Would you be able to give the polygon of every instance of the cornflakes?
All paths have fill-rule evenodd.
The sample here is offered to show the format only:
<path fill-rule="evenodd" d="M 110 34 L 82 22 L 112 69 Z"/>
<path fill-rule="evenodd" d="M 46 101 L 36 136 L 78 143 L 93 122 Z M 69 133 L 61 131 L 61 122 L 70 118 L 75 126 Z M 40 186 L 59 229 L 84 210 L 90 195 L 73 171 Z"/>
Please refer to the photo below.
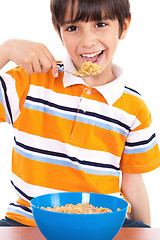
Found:
<path fill-rule="evenodd" d="M 82 77 L 92 75 L 97 74 L 101 72 L 101 67 L 95 63 L 93 63 L 90 61 L 88 62 L 84 62 L 80 70 L 76 72 L 71 72 L 72 74 L 77 76 Z"/>
<path fill-rule="evenodd" d="M 42 207 L 40 208 L 43 209 L 50 211 L 66 213 L 71 213 L 84 214 L 103 213 L 107 213 L 112 212 L 112 210 L 108 208 L 99 207 L 98 209 L 98 207 L 94 207 L 93 205 L 88 203 L 84 203 L 84 204 L 79 203 L 75 205 L 71 204 L 67 204 L 64 206 L 54 206 L 53 208 L 49 207 L 46 208 Z"/>

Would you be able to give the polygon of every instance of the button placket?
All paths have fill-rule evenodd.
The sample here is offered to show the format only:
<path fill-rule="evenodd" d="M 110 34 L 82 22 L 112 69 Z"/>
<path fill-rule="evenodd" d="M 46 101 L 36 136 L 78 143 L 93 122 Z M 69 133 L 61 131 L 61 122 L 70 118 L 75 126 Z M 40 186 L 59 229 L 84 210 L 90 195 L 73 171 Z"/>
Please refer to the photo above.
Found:
<path fill-rule="evenodd" d="M 87 93 L 87 95 L 91 95 L 92 94 L 92 90 L 88 88 L 85 88 L 82 93 L 79 104 L 79 108 L 77 112 L 77 114 L 72 130 L 70 140 L 73 144 L 75 142 L 83 143 L 86 135 L 86 132 L 87 124 L 80 122 L 82 121 L 77 121 L 77 120 L 79 116 L 79 112 L 80 108 L 84 113 L 87 109 L 86 108 L 86 98 L 84 97 Z M 82 116 L 81 116 L 82 118 L 84 117 Z"/>
<path fill-rule="evenodd" d="M 83 98 L 80 105 L 80 109 L 84 112 L 86 112 L 86 106 L 85 99 Z"/>
<path fill-rule="evenodd" d="M 83 93 L 81 103 L 80 108 L 81 109 L 85 112 L 87 111 L 87 101 L 85 97 L 83 97 L 84 94 L 84 96 L 87 95 L 88 96 L 92 94 L 93 92 L 93 90 L 89 88 L 86 88 L 84 92 Z"/>

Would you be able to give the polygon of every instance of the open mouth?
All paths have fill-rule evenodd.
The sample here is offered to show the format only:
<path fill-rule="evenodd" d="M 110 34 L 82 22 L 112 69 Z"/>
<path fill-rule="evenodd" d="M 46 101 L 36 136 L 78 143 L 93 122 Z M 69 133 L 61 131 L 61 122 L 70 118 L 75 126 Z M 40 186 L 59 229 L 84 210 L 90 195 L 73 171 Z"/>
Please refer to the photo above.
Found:
<path fill-rule="evenodd" d="M 104 52 L 104 50 L 100 51 L 94 53 L 91 53 L 81 54 L 81 59 L 82 57 L 83 61 L 87 62 L 91 61 L 93 63 L 97 63 L 100 59 Z"/>

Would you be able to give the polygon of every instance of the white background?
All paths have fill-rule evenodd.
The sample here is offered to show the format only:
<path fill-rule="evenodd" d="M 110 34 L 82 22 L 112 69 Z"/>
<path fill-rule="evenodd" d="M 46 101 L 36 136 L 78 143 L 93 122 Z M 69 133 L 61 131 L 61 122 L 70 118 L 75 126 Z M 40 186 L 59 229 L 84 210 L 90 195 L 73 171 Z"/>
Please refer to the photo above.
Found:
<path fill-rule="evenodd" d="M 160 120 L 159 101 L 160 103 L 159 83 L 160 79 L 159 72 L 160 41 L 159 18 L 159 0 L 130 0 L 131 4 L 132 19 L 129 31 L 126 39 L 120 42 L 118 50 L 115 56 L 114 62 L 122 66 L 129 77 L 127 83 L 129 86 L 134 88 L 142 94 L 148 106 L 152 113 L 152 117 L 159 144 L 160 142 L 160 129 L 159 124 Z M 62 51 L 62 46 L 60 41 L 53 28 L 51 21 L 51 16 L 49 7 L 50 1 L 48 0 L 0 0 L 0 44 L 4 41 L 10 38 L 19 38 L 42 42 L 48 47 L 58 61 L 59 59 L 59 52 Z M 6 124 L 1 124 L 0 127 L 0 196 L 0 217 L 1 219 L 4 215 L 9 202 L 16 198 L 9 183 L 11 171 L 11 156 L 13 141 L 13 133 L 11 127 Z M 158 169 L 150 173 L 143 174 L 149 196 L 151 209 L 152 227 L 160 227 L 160 223 L 159 219 L 160 213 L 160 208 L 159 204 L 160 200 L 159 188 L 160 178 L 160 170 Z M 10 63 L 2 70 L 5 71 L 14 66 L 14 64 Z"/>

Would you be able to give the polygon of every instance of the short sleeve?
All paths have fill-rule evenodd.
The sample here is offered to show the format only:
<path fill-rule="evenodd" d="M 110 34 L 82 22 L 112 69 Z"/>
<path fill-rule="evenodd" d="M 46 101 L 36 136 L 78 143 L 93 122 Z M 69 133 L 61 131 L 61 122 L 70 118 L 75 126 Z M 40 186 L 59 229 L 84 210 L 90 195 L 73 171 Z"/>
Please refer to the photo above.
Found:
<path fill-rule="evenodd" d="M 25 72 L 22 68 L 18 67 L 17 67 L 5 73 L 0 73 L 0 122 L 9 122 L 7 123 L 12 124 L 15 122 L 19 115 L 23 106 L 26 97 L 28 92 L 29 86 L 29 75 L 25 73 Z"/>
<path fill-rule="evenodd" d="M 157 141 L 155 132 L 153 130 L 151 115 L 149 110 L 144 102 L 142 102 L 141 107 L 137 113 L 137 115 L 135 119 L 135 122 L 139 121 L 139 125 L 138 126 L 133 122 L 132 126 L 137 126 L 132 128 L 129 132 L 126 140 L 125 145 L 120 164 L 120 168 L 123 172 L 136 174 L 137 173 L 143 173 L 151 171 L 159 167 L 160 165 L 160 153 Z"/>

